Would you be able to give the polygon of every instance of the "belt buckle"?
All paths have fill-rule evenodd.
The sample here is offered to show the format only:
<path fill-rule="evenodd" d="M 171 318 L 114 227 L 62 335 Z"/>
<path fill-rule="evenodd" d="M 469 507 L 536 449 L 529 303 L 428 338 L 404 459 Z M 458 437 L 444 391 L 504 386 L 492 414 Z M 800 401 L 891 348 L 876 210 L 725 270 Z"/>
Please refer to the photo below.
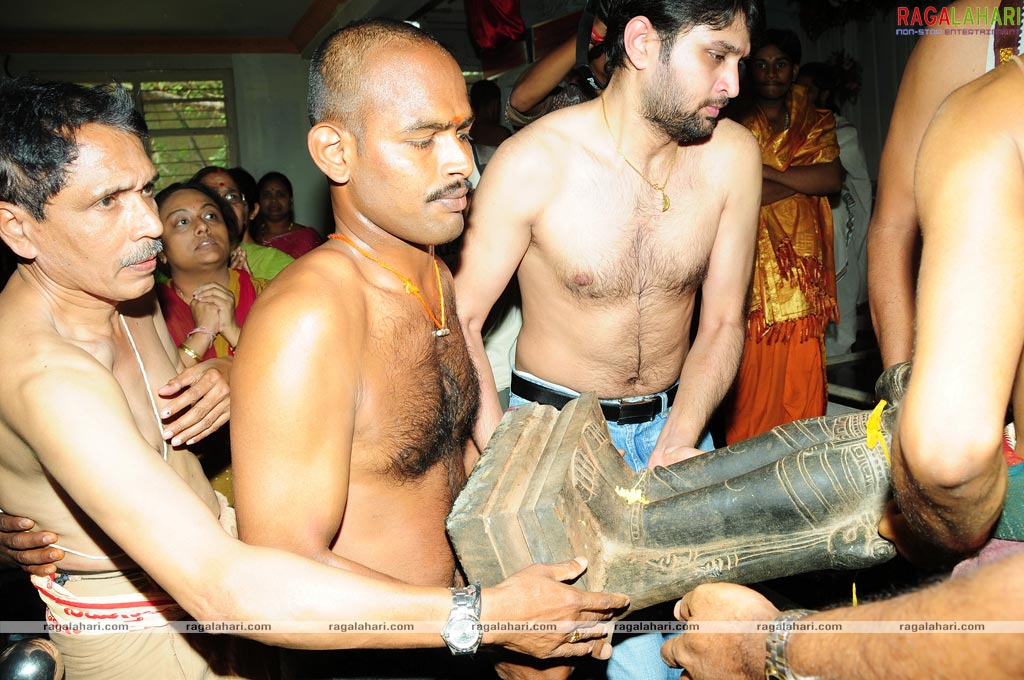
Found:
<path fill-rule="evenodd" d="M 619 417 L 616 424 L 637 424 L 651 421 L 656 416 L 662 412 L 664 403 L 662 394 L 641 397 L 621 398 L 619 405 Z"/>

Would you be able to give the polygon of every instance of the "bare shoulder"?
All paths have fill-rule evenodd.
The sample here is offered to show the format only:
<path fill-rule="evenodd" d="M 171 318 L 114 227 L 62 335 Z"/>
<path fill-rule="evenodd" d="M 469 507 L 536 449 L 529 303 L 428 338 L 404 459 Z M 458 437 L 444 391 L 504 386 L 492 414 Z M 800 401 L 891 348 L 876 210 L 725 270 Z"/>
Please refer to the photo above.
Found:
<path fill-rule="evenodd" d="M 750 130 L 732 119 L 721 119 L 717 125 L 712 140 L 721 144 L 721 147 L 725 153 L 733 153 L 738 158 L 748 160 L 752 157 L 760 159 L 761 151 L 756 139 Z"/>
<path fill-rule="evenodd" d="M 361 275 L 351 260 L 338 250 L 336 244 L 329 243 L 308 253 L 294 262 L 273 279 L 257 300 L 246 320 L 242 337 L 271 334 L 286 337 L 297 328 L 314 333 L 334 333 L 338 327 L 357 327 L 365 324 L 367 307 L 366 288 L 360 284 Z M 250 339 L 250 344 L 262 344 L 262 339 Z"/>
<path fill-rule="evenodd" d="M 981 31 L 958 34 L 925 35 L 921 38 L 911 53 L 900 82 L 891 127 L 920 136 L 940 103 L 954 90 L 985 73 L 988 36 Z M 958 0 L 950 6 L 950 11 L 956 11 L 959 17 L 968 11 L 976 11 L 980 8 L 996 8 L 999 4 L 998 0 Z"/>
<path fill-rule="evenodd" d="M 1016 211 L 1020 201 L 1004 202 L 1004 196 L 1019 196 L 1024 186 L 1024 124 L 1019 116 L 1024 107 L 1024 75 L 1012 61 L 957 90 L 944 101 L 925 134 L 915 172 L 915 189 L 922 218 L 922 229 L 926 234 L 933 223 L 947 223 L 950 216 L 970 212 L 971 220 L 956 219 L 958 230 L 978 229 L 982 231 L 1003 227 L 1012 222 L 1011 211 Z M 996 209 L 998 213 L 981 220 L 981 215 Z"/>
<path fill-rule="evenodd" d="M 1024 134 L 1024 125 L 1020 114 L 1024 107 L 1024 73 L 1016 63 L 1009 62 L 957 89 L 940 106 L 928 130 L 929 145 L 921 153 L 937 154 L 935 160 L 940 160 L 945 153 L 982 153 L 996 145 L 1012 140 L 1019 150 Z M 923 166 L 926 161 L 923 155 L 919 163 Z"/>
<path fill-rule="evenodd" d="M 5 294 L 0 301 L 0 346 L 7 348 L 0 355 L 0 416 L 7 424 L 18 423 L 17 430 L 37 423 L 38 418 L 28 418 L 29 413 L 38 416 L 41 405 L 46 413 L 54 413 L 84 398 L 87 391 L 94 395 L 104 385 L 113 384 L 113 378 L 108 368 L 81 346 L 65 338 L 46 314 Z"/>
<path fill-rule="evenodd" d="M 519 131 L 503 142 L 488 165 L 488 173 L 493 164 L 497 164 L 503 173 L 519 173 L 538 186 L 543 186 L 563 173 L 565 165 L 575 149 L 586 148 L 585 139 L 581 139 L 580 120 L 585 118 L 584 111 L 579 111 L 587 105 L 579 105 L 547 114 Z"/>
<path fill-rule="evenodd" d="M 761 172 L 761 149 L 752 133 L 744 126 L 730 119 L 724 119 L 719 121 L 713 134 L 707 144 L 704 155 L 707 160 L 705 164 L 711 172 L 726 180 L 724 186 L 732 187 L 738 177 L 748 177 L 756 173 L 756 181 L 759 187 Z"/>

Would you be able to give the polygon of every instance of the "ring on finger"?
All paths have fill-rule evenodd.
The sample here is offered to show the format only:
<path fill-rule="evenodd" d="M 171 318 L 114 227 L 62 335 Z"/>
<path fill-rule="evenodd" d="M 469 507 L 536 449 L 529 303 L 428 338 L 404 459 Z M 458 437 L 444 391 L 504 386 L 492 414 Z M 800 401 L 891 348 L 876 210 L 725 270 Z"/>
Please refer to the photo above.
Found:
<path fill-rule="evenodd" d="M 578 629 L 572 632 L 568 637 L 567 642 L 570 644 L 574 644 L 580 641 L 582 635 Z"/>

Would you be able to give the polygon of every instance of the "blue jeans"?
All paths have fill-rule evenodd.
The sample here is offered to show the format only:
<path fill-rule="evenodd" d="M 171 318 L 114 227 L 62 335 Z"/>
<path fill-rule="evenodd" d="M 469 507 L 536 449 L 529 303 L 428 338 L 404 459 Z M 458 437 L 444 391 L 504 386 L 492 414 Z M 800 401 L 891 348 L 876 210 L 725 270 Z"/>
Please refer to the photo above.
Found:
<path fill-rule="evenodd" d="M 630 636 L 615 644 L 606 671 L 608 680 L 678 680 L 681 671 L 667 666 L 661 658 L 660 649 L 664 641 L 678 634 L 646 633 Z M 647 468 L 647 464 L 668 417 L 668 410 L 648 422 L 631 424 L 607 423 L 613 444 L 624 452 L 624 459 L 634 471 L 641 472 Z M 554 391 L 571 396 L 580 396 L 576 391 L 545 381 L 533 375 L 518 371 L 521 376 Z M 710 432 L 704 432 L 695 447 L 706 452 L 715 448 Z M 509 399 L 509 407 L 513 408 L 531 403 L 512 392 Z M 643 619 L 648 609 L 630 615 L 635 618 Z"/>
<path fill-rule="evenodd" d="M 669 411 L 665 411 L 650 421 L 644 423 L 620 424 L 613 422 L 607 423 L 613 444 L 624 452 L 624 459 L 634 471 L 640 472 L 645 469 L 662 430 L 667 420 Z M 520 376 L 554 391 L 570 396 L 577 397 L 579 393 L 556 384 L 545 381 L 525 372 L 517 371 Z M 705 432 L 697 443 L 696 448 L 705 451 L 713 450 L 714 446 L 710 432 Z M 509 399 L 509 408 L 513 408 L 531 403 L 512 392 Z"/>

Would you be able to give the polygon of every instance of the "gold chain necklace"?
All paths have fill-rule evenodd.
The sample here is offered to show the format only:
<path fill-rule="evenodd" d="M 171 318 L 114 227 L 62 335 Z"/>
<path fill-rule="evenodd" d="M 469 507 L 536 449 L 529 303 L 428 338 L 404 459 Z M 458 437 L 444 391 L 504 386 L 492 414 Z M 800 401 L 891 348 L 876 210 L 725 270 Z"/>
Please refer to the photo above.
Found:
<path fill-rule="evenodd" d="M 343 235 L 332 233 L 329 238 L 336 239 L 344 242 L 361 255 L 395 275 L 404 285 L 406 293 L 416 297 L 437 329 L 431 332 L 436 337 L 443 337 L 450 334 L 450 330 L 446 325 L 446 313 L 444 293 L 436 257 L 431 246 L 431 256 L 440 298 L 440 321 L 434 314 L 420 292 L 419 288 L 408 278 L 380 259 L 360 248 Z"/>
<path fill-rule="evenodd" d="M 647 183 L 652 188 L 661 193 L 662 199 L 662 212 L 667 211 L 670 207 L 670 200 L 665 192 L 665 188 L 670 180 L 674 168 L 679 146 L 680 145 L 676 144 L 668 172 L 664 180 L 660 186 L 649 179 L 635 166 L 630 162 L 622 152 L 611 128 L 607 114 L 606 106 L 603 94 L 601 98 L 603 117 L 610 136 L 616 147 L 616 151 L 625 163 Z"/>

